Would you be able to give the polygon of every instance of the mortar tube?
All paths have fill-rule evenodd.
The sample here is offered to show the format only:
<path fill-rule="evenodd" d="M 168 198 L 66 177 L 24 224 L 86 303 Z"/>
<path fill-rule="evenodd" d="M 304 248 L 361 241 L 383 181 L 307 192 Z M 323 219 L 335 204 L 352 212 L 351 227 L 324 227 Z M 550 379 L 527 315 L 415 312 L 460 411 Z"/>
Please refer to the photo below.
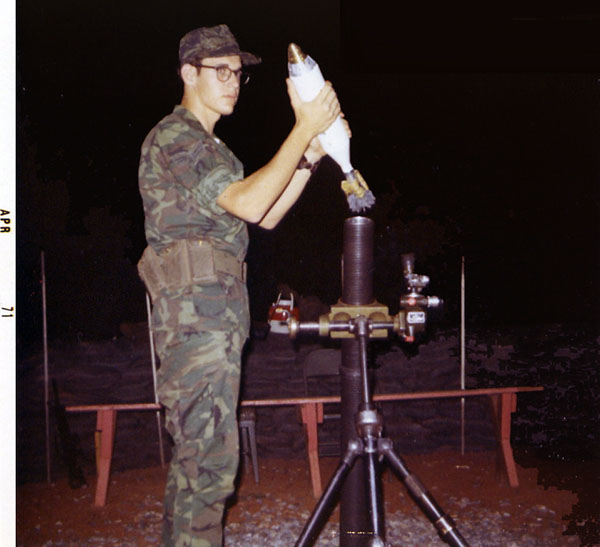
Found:
<path fill-rule="evenodd" d="M 357 216 L 347 219 L 344 224 L 342 276 L 342 302 L 351 305 L 364 305 L 373 302 L 373 255 L 374 223 L 371 219 Z M 373 532 L 368 510 L 368 486 L 363 458 L 357 458 L 343 485 L 340 502 L 340 547 L 365 547 L 370 544 Z M 340 369 L 342 433 L 341 438 L 342 453 L 344 453 L 350 440 L 356 438 L 355 416 L 362 401 L 362 385 L 360 367 L 360 354 L 359 341 L 355 339 L 343 339 L 341 347 L 342 351 L 342 364 Z"/>

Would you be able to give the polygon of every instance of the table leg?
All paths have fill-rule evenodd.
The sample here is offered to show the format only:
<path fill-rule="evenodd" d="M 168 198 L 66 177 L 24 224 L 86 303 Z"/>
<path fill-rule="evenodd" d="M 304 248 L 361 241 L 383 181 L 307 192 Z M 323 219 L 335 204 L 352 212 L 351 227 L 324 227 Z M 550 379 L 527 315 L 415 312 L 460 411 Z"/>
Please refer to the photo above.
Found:
<path fill-rule="evenodd" d="M 95 497 L 95 505 L 102 508 L 106 502 L 113 449 L 117 411 L 113 409 L 103 409 L 97 411 L 97 423 L 95 436 L 96 450 L 97 482 Z"/>
<path fill-rule="evenodd" d="M 499 444 L 499 455 L 506 471 L 509 483 L 511 487 L 515 488 L 519 486 L 518 477 L 511 444 L 511 427 L 512 413 L 516 411 L 517 405 L 517 393 L 503 393 L 491 396 L 492 406 L 496 423 L 497 432 L 497 436 Z"/>
<path fill-rule="evenodd" d="M 319 462 L 318 448 L 317 425 L 323 421 L 323 403 L 305 403 L 300 405 L 302 420 L 306 427 L 307 441 L 307 449 L 312 486 L 314 497 L 318 499 L 322 494 L 322 487 Z"/>

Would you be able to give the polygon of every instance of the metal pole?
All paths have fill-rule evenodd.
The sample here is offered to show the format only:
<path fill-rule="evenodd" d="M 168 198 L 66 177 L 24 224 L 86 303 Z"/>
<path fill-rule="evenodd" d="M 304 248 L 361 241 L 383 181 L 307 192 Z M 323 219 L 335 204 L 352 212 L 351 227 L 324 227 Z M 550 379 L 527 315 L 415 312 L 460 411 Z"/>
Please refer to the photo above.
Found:
<path fill-rule="evenodd" d="M 351 305 L 363 305 L 373 302 L 373 254 L 374 222 L 370 219 L 356 216 L 346 220 L 344 226 L 342 277 L 342 302 Z M 372 531 L 372 525 L 368 513 L 368 500 L 363 459 L 357 458 L 343 486 L 340 503 L 340 547 L 356 547 L 368 545 Z M 342 365 L 340 370 L 342 431 L 342 453 L 347 448 L 349 440 L 356 439 L 355 416 L 362 401 L 361 362 L 361 354 L 358 339 L 342 339 Z"/>
<path fill-rule="evenodd" d="M 151 309 L 150 297 L 146 291 L 146 302 L 148 322 L 149 337 L 150 345 L 153 379 L 155 403 L 159 403 L 157 388 L 156 363 L 154 345 L 152 328 Z M 156 413 L 159 442 L 161 465 L 164 469 L 165 463 L 161 422 L 160 409 Z"/>
<path fill-rule="evenodd" d="M 44 395 L 46 446 L 46 456 L 47 478 L 49 484 L 51 481 L 51 464 L 50 435 L 49 396 L 49 382 L 48 359 L 47 330 L 46 294 L 45 259 L 44 252 L 42 249 L 41 256 L 42 295 L 43 321 L 43 336 L 44 358 Z"/>
<path fill-rule="evenodd" d="M 465 262 L 464 255 L 461 259 L 461 318 L 460 341 L 460 363 L 461 367 L 460 374 L 460 386 L 463 391 L 466 387 L 465 382 L 465 301 Z M 464 455 L 465 451 L 465 399 L 463 396 L 461 399 L 461 454 Z"/>

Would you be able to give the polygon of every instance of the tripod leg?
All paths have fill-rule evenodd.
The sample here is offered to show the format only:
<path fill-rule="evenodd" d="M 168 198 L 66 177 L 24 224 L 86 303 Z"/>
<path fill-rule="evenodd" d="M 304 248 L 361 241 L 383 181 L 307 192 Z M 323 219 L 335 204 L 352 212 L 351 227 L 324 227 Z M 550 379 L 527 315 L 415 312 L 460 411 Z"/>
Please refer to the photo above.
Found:
<path fill-rule="evenodd" d="M 356 458 L 363 450 L 363 446 L 360 440 L 356 439 L 348 442 L 348 447 L 334 474 L 314 509 L 309 519 L 305 525 L 299 538 L 295 544 L 295 547 L 303 547 L 311 545 L 315 538 L 319 530 L 322 517 L 330 512 L 332 508 L 331 506 L 336 492 L 340 489 Z"/>
<path fill-rule="evenodd" d="M 415 475 L 409 472 L 401 458 L 393 451 L 392 442 L 388 439 L 379 439 L 379 450 L 387 459 L 393 468 L 398 474 L 422 510 L 436 528 L 441 538 L 447 543 L 455 547 L 468 547 L 469 545 L 456 528 L 451 518 L 446 515 Z"/>
<path fill-rule="evenodd" d="M 377 444 L 369 439 L 366 451 L 367 460 L 365 473 L 367 474 L 369 489 L 369 508 L 371 517 L 373 537 L 383 539 L 384 535 L 384 531 L 382 519 L 383 513 L 381 510 L 381 500 L 379 486 L 376 460 L 378 457 L 376 450 L 372 450 L 370 445 Z"/>

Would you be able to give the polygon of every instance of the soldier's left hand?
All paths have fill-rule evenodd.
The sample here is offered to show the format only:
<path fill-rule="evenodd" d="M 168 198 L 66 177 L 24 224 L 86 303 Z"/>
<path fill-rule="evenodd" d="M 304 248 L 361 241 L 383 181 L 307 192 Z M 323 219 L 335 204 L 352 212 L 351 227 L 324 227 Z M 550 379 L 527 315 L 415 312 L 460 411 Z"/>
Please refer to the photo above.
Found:
<path fill-rule="evenodd" d="M 306 150 L 305 155 L 308 161 L 315 163 L 321 159 L 326 153 L 322 147 L 319 140 L 318 135 L 311 140 L 309 145 Z M 348 121 L 344 118 L 344 114 L 341 112 L 340 116 L 349 138 L 352 138 L 352 133 Z"/>

